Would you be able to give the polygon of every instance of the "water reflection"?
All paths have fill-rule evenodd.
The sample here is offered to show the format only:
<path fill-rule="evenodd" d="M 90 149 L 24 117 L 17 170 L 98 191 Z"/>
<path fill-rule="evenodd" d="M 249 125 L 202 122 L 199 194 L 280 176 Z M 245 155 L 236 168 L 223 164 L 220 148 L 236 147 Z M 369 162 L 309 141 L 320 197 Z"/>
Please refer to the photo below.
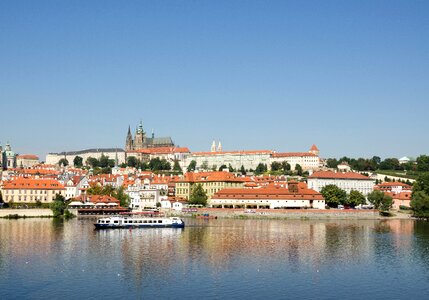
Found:
<path fill-rule="evenodd" d="M 409 220 L 350 220 L 328 221 L 270 220 L 203 220 L 188 219 L 186 229 L 93 230 L 93 220 L 77 219 L 65 222 L 48 219 L 21 219 L 17 220 L 0 220 L 0 291 L 16 291 L 5 283 L 7 278 L 18 278 L 17 285 L 23 291 L 32 286 L 37 286 L 44 282 L 66 282 L 88 288 L 87 295 L 97 296 L 92 287 L 99 281 L 114 286 L 120 291 L 126 291 L 141 297 L 149 292 L 161 294 L 169 289 L 182 288 L 195 288 L 191 280 L 211 279 L 203 287 L 216 294 L 219 288 L 225 288 L 232 281 L 252 282 L 252 288 L 263 288 L 263 284 L 276 278 L 288 277 L 290 273 L 297 278 L 303 274 L 310 274 L 314 285 L 321 284 L 325 277 L 319 273 L 333 272 L 338 276 L 353 269 L 354 273 L 365 272 L 362 268 L 374 267 L 387 275 L 396 268 L 402 272 L 409 270 L 416 261 L 423 266 L 425 271 L 429 271 L 429 223 Z M 41 277 L 31 277 L 28 272 L 38 272 Z M 392 267 L 392 260 L 396 265 Z"/>

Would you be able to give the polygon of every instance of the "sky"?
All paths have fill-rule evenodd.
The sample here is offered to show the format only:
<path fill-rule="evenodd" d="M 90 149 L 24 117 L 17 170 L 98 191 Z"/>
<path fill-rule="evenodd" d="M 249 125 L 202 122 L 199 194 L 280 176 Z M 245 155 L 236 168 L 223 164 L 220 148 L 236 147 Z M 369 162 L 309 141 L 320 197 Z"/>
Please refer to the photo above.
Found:
<path fill-rule="evenodd" d="M 153 129 L 156 137 L 171 136 L 177 145 L 189 147 L 191 151 L 208 151 L 213 140 L 221 141 L 224 150 L 246 150 L 307 151 L 313 143 L 319 146 L 321 157 L 389 157 L 416 156 L 429 153 L 429 1 L 346 1 L 206 1 L 202 0 L 150 1 L 37 1 L 1 0 L 0 5 L 0 141 L 3 145 L 9 141 L 15 152 L 37 154 L 44 161 L 46 153 L 106 147 L 124 147 L 128 125 L 134 131 L 140 120 L 149 135 Z"/>

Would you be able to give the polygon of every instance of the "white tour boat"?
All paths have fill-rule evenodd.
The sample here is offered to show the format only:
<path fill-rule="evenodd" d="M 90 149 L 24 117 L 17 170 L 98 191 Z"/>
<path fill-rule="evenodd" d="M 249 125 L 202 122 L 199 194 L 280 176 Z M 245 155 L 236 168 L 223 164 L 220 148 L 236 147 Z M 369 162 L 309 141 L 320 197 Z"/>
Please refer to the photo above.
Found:
<path fill-rule="evenodd" d="M 94 224 L 97 229 L 103 229 L 126 228 L 184 228 L 185 224 L 180 218 L 176 217 L 151 217 L 129 216 L 111 216 L 113 217 L 102 218 L 97 220 L 97 223 Z"/>

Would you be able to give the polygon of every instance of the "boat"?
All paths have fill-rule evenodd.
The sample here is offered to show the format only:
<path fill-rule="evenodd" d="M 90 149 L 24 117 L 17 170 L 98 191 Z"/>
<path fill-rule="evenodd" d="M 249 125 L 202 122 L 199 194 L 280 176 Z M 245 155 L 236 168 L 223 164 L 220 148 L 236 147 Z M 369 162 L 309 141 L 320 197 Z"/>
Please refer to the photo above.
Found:
<path fill-rule="evenodd" d="M 94 224 L 96 229 L 104 229 L 127 228 L 184 228 L 185 224 L 184 221 L 177 217 L 151 217 L 129 216 L 113 216 L 110 217 L 98 219 L 96 223 Z"/>

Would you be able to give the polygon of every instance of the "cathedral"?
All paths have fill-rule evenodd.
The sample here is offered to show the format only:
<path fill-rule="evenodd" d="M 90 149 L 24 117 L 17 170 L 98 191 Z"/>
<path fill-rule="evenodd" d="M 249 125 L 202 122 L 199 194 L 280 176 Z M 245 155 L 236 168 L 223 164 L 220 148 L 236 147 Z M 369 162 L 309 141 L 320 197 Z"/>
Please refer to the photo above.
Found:
<path fill-rule="evenodd" d="M 153 131 L 150 137 L 146 137 L 146 133 L 143 129 L 143 125 L 141 121 L 136 130 L 134 138 L 132 136 L 130 127 L 129 126 L 126 139 L 125 150 L 126 152 L 131 151 L 142 149 L 162 147 L 174 147 L 174 143 L 170 137 L 155 138 Z"/>

